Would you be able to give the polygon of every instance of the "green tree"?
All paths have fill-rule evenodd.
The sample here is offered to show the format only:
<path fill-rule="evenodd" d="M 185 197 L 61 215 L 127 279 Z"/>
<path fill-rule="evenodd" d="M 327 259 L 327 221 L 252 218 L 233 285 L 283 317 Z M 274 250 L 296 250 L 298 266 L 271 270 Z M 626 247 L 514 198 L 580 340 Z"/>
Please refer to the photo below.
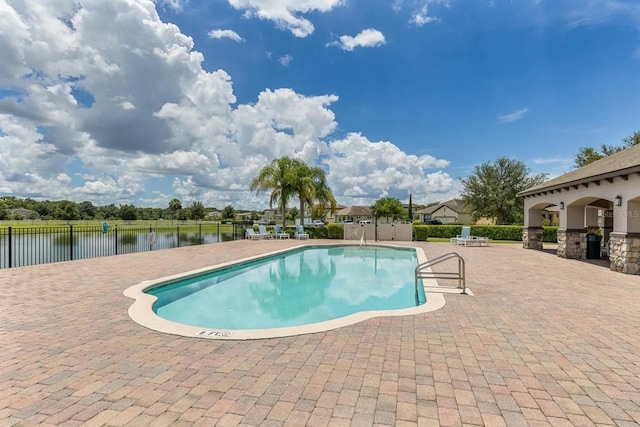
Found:
<path fill-rule="evenodd" d="M 287 211 L 286 216 L 287 219 L 293 221 L 295 224 L 295 220 L 299 215 L 299 211 L 295 206 Z"/>
<path fill-rule="evenodd" d="M 79 203 L 78 207 L 81 219 L 91 219 L 95 218 L 97 211 L 97 210 L 93 204 L 89 201 L 84 201 L 80 203 Z"/>
<path fill-rule="evenodd" d="M 312 167 L 303 162 L 298 160 L 294 160 L 294 172 L 295 177 L 293 185 L 293 189 L 299 200 L 300 223 L 304 225 L 304 215 L 306 206 L 310 207 L 315 218 L 324 219 L 325 215 L 325 208 L 328 204 L 333 213 L 335 211 L 337 203 L 327 182 L 325 171 L 319 167 Z"/>
<path fill-rule="evenodd" d="M 393 217 L 395 219 L 403 219 L 406 215 L 406 211 L 399 199 L 390 197 L 385 197 L 377 200 L 371 208 L 372 212 L 376 218 L 385 217 L 388 222 L 389 217 Z"/>
<path fill-rule="evenodd" d="M 59 219 L 62 219 L 67 221 L 80 219 L 80 215 L 77 204 L 71 201 L 64 200 L 57 203 L 56 206 L 54 216 Z"/>
<path fill-rule="evenodd" d="M 224 220 L 232 220 L 236 217 L 236 212 L 233 206 L 231 205 L 226 205 L 221 212 L 221 218 Z"/>
<path fill-rule="evenodd" d="M 285 219 L 286 207 L 290 199 L 295 193 L 294 185 L 296 180 L 294 160 L 286 156 L 273 160 L 270 164 L 263 167 L 258 176 L 253 179 L 250 184 L 250 190 L 254 191 L 258 194 L 262 192 L 271 191 L 269 201 L 270 209 L 275 204 L 279 206 L 284 223 Z"/>
<path fill-rule="evenodd" d="M 102 218 L 103 219 L 114 219 L 119 217 L 119 208 L 117 207 L 113 204 L 109 204 L 109 205 L 98 207 L 97 212 L 98 210 L 98 216 Z"/>
<path fill-rule="evenodd" d="M 170 217 L 172 221 L 177 218 L 177 213 L 182 209 L 182 205 L 179 199 L 175 198 L 169 202 L 168 211 Z"/>
<path fill-rule="evenodd" d="M 130 204 L 126 204 L 120 206 L 118 214 L 119 214 L 120 219 L 127 221 L 133 221 L 137 219 L 137 209 L 134 205 Z"/>
<path fill-rule="evenodd" d="M 640 131 L 635 131 L 632 135 L 622 139 L 623 144 L 620 146 L 602 144 L 600 150 L 593 147 L 581 147 L 574 157 L 574 164 L 576 168 L 581 167 L 611 155 L 635 145 L 640 144 Z"/>
<path fill-rule="evenodd" d="M 201 220 L 205 218 L 205 209 L 203 203 L 199 201 L 197 201 L 192 203 L 189 209 L 189 215 L 190 219 L 195 220 Z"/>
<path fill-rule="evenodd" d="M 518 193 L 530 187 L 546 181 L 546 174 L 529 175 L 530 171 L 523 162 L 500 156 L 494 163 L 486 162 L 475 167 L 473 173 L 468 177 L 461 180 L 463 186 L 462 199 L 476 220 L 482 217 L 495 218 L 497 224 L 511 224 L 522 221 L 524 206 L 523 198 L 517 196 Z"/>

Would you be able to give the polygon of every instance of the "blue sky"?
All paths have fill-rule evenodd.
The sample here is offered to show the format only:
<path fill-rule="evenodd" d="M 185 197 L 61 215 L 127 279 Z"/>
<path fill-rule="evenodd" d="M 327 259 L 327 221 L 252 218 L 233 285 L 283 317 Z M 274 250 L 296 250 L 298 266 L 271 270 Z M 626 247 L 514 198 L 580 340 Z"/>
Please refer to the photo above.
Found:
<path fill-rule="evenodd" d="M 392 196 L 421 203 L 446 200 L 461 193 L 460 181 L 478 164 L 506 156 L 523 161 L 535 173 L 561 174 L 571 169 L 573 156 L 580 147 L 616 143 L 640 128 L 636 99 L 640 89 L 640 4 L 631 0 L 448 0 L 234 0 L 202 1 L 86 0 L 79 6 L 71 0 L 57 2 L 0 0 L 0 14 L 10 17 L 0 24 L 0 118 L 0 195 L 164 207 L 176 196 L 186 205 L 199 200 L 208 206 L 264 209 L 269 198 L 249 192 L 247 185 L 265 163 L 286 154 L 324 167 L 340 204 L 370 204 L 379 197 Z"/>

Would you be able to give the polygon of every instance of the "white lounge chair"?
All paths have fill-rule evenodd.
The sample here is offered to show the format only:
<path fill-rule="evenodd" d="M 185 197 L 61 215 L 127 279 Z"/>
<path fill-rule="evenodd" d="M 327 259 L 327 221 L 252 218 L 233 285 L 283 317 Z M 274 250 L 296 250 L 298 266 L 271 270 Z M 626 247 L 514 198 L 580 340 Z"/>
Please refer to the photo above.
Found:
<path fill-rule="evenodd" d="M 284 232 L 281 226 L 277 225 L 274 228 L 276 238 L 283 239 L 289 239 L 290 237 L 289 233 Z"/>
<path fill-rule="evenodd" d="M 252 240 L 257 240 L 262 239 L 262 236 L 260 234 L 256 233 L 254 229 L 252 228 L 247 228 L 245 231 L 245 238 Z"/>
<path fill-rule="evenodd" d="M 273 237 L 271 233 L 268 232 L 265 225 L 259 225 L 259 230 L 258 234 L 259 234 L 264 238 L 271 238 Z"/>
<path fill-rule="evenodd" d="M 305 233 L 304 228 L 302 225 L 298 225 L 296 226 L 295 237 L 297 239 L 309 239 L 309 234 Z"/>

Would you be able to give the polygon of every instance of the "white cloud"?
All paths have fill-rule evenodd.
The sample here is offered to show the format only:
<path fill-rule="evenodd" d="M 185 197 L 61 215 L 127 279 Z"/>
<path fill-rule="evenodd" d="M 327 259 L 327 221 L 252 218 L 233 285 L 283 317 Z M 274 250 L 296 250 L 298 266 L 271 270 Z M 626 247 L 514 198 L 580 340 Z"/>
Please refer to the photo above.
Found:
<path fill-rule="evenodd" d="M 226 30 L 216 29 L 208 32 L 209 38 L 216 39 L 220 39 L 227 38 L 237 42 L 243 42 L 244 40 L 239 34 L 232 30 Z"/>
<path fill-rule="evenodd" d="M 255 17 L 272 21 L 280 28 L 289 31 L 297 37 L 306 37 L 312 33 L 315 29 L 312 23 L 300 15 L 315 12 L 326 13 L 343 4 L 346 0 L 228 0 L 230 5 L 236 9 L 245 11 L 245 17 L 250 18 Z"/>
<path fill-rule="evenodd" d="M 567 158 L 535 158 L 534 160 L 533 158 L 533 163 L 537 165 L 544 164 L 563 163 L 567 162 Z"/>
<path fill-rule="evenodd" d="M 386 43 L 385 36 L 378 30 L 370 28 L 362 31 L 355 36 L 344 35 L 339 37 L 339 41 L 330 42 L 326 46 L 340 46 L 343 50 L 352 51 L 357 47 L 375 47 L 383 45 Z"/>
<path fill-rule="evenodd" d="M 524 118 L 529 111 L 528 107 L 508 114 L 502 115 L 498 115 L 498 120 L 502 123 L 509 123 L 513 122 L 518 121 Z"/>
<path fill-rule="evenodd" d="M 184 4 L 183 0 L 159 0 L 159 2 L 164 5 L 166 5 L 170 8 L 176 11 L 182 11 L 183 9 Z M 157 0 L 153 0 L 157 2 L 158 0 Z"/>
<path fill-rule="evenodd" d="M 417 10 L 413 13 L 409 22 L 419 27 L 420 27 L 433 22 L 438 22 L 439 18 L 429 15 L 429 2 L 422 6 L 419 10 Z"/>
<path fill-rule="evenodd" d="M 410 192 L 420 199 L 431 193 L 440 193 L 448 191 L 451 187 L 453 180 L 447 173 L 436 171 L 428 174 L 426 170 L 443 168 L 449 165 L 448 161 L 427 155 L 418 156 L 405 153 L 392 143 L 387 141 L 373 142 L 358 133 L 351 133 L 343 139 L 329 142 L 329 155 L 326 161 L 330 171 L 328 178 L 330 184 L 337 194 L 351 196 L 351 202 L 347 201 L 348 204 L 355 204 L 376 199 L 380 197 L 390 196 L 406 199 Z"/>
<path fill-rule="evenodd" d="M 452 178 L 437 170 L 449 162 L 434 157 L 409 155 L 390 142 L 372 142 L 358 133 L 334 141 L 333 132 L 339 127 L 331 105 L 339 100 L 337 94 L 304 95 L 287 88 L 260 91 L 253 103 L 237 104 L 230 75 L 223 70 L 207 71 L 202 68 L 203 55 L 194 49 L 193 39 L 181 33 L 177 26 L 161 21 L 152 2 L 145 0 L 83 0 L 82 5 L 74 0 L 0 2 L 0 89 L 12 89 L 0 95 L 0 192 L 17 196 L 54 199 L 89 200 L 97 204 L 130 203 L 164 206 L 178 194 L 185 205 L 199 199 L 209 206 L 232 204 L 237 207 L 263 209 L 269 197 L 248 191 L 248 184 L 270 160 L 287 154 L 326 168 L 337 199 L 343 203 L 360 201 L 366 205 L 381 194 L 391 194 L 406 199 L 410 190 L 414 195 L 442 194 L 452 188 Z M 298 12 L 323 11 L 319 2 L 295 2 Z M 150 192 L 148 187 L 151 181 L 171 184 L 172 189 Z M 354 37 L 351 45 L 366 45 L 372 42 Z M 324 7 L 329 9 L 340 2 L 325 1 Z M 268 1 L 247 3 L 267 5 Z"/>
<path fill-rule="evenodd" d="M 280 64 L 286 67 L 288 67 L 293 59 L 293 58 L 291 55 L 287 54 L 279 58 L 279 60 L 278 60 Z"/>
<path fill-rule="evenodd" d="M 440 19 L 431 13 L 431 7 L 436 4 L 442 4 L 446 7 L 449 7 L 449 0 L 415 0 L 409 3 L 413 9 L 409 22 L 413 26 L 421 27 L 427 24 L 440 21 Z M 400 12 L 404 6 L 404 0 L 395 0 L 392 4 L 392 9 L 396 12 Z"/>

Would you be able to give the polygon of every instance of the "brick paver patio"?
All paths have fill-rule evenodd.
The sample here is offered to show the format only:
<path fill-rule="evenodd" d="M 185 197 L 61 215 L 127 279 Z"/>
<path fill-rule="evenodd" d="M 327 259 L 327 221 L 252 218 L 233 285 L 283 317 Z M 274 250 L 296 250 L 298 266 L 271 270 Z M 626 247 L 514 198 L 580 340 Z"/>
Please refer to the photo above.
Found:
<path fill-rule="evenodd" d="M 293 241 L 240 241 L 48 265 L 0 270 L 0 425 L 132 425 L 362 426 L 551 425 L 638 425 L 640 418 L 640 277 L 614 273 L 594 263 L 560 259 L 550 253 L 525 250 L 517 245 L 495 245 L 479 248 L 460 248 L 444 243 L 419 243 L 430 258 L 455 249 L 467 260 L 468 285 L 476 296 L 447 295 L 444 309 L 416 316 L 378 318 L 329 332 L 285 338 L 249 341 L 220 341 L 174 336 L 151 331 L 131 321 L 126 312 L 133 301 L 122 294 L 124 289 L 139 282 L 297 244 Z"/>

